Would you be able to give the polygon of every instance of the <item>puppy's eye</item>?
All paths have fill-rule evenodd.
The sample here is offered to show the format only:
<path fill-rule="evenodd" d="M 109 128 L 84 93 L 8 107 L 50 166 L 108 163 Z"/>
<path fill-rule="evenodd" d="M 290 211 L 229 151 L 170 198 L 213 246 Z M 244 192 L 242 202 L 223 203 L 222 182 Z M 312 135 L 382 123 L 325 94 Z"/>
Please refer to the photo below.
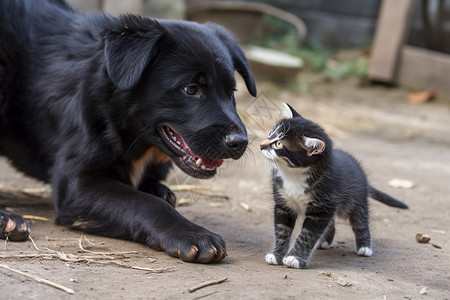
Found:
<path fill-rule="evenodd" d="M 185 87 L 184 90 L 187 94 L 193 96 L 193 95 L 197 95 L 199 92 L 197 86 L 193 85 L 189 85 Z"/>
<path fill-rule="evenodd" d="M 274 145 L 275 148 L 278 149 L 282 148 L 283 146 L 283 145 L 282 141 L 278 140 Z"/>

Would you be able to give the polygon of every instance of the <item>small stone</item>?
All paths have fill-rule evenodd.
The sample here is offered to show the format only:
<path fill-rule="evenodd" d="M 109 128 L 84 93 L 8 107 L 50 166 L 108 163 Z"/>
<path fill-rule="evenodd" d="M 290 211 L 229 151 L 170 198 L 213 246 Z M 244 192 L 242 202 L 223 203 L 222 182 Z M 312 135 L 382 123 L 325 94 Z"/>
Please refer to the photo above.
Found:
<path fill-rule="evenodd" d="M 395 178 L 395 179 L 390 180 L 388 184 L 393 187 L 396 188 L 406 189 L 410 189 L 414 187 L 414 183 L 408 180 L 401 179 Z"/>
<path fill-rule="evenodd" d="M 244 202 L 240 202 L 240 206 L 245 210 L 247 211 L 251 211 L 251 210 L 250 206 L 246 203 Z"/>
<path fill-rule="evenodd" d="M 347 287 L 351 286 L 352 284 L 348 282 L 348 281 L 341 277 L 339 277 L 337 281 L 338 284 L 342 286 Z"/>
<path fill-rule="evenodd" d="M 419 243 L 428 243 L 431 239 L 432 238 L 428 235 L 425 235 L 419 232 L 416 235 L 416 241 Z"/>

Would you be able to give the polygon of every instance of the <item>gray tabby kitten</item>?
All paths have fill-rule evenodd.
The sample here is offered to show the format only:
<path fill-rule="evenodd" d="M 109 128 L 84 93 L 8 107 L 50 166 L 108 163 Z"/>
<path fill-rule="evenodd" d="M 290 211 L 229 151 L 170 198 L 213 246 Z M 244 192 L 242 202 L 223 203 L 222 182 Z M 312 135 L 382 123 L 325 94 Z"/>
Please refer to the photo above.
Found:
<path fill-rule="evenodd" d="M 356 238 L 357 254 L 363 256 L 371 256 L 373 253 L 368 220 L 368 196 L 387 205 L 404 209 L 408 208 L 405 204 L 374 188 L 368 184 L 365 173 L 358 162 L 350 154 L 332 147 L 332 142 L 329 137 L 321 127 L 315 123 L 302 117 L 289 105 L 285 104 L 285 119 L 281 120 L 270 133 L 268 139 L 262 142 L 260 148 L 265 157 L 274 163 L 273 174 L 273 192 L 275 204 L 274 210 L 275 232 L 275 243 L 273 251 L 266 255 L 266 262 L 270 264 L 283 264 L 289 267 L 302 269 L 307 267 L 309 261 L 317 247 L 330 248 L 335 234 L 335 227 L 334 220 L 336 216 L 348 217 Z M 289 249 L 290 240 L 296 221 L 299 216 L 304 216 L 302 229 L 293 246 Z"/>

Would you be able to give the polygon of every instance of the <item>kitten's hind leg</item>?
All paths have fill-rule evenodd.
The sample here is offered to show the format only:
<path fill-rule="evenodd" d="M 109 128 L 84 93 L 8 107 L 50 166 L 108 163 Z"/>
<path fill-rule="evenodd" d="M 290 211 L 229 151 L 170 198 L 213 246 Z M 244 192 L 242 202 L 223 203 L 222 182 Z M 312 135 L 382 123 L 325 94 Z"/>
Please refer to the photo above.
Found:
<path fill-rule="evenodd" d="M 350 223 L 354 232 L 356 241 L 357 250 L 357 254 L 362 256 L 371 257 L 373 253 L 371 241 L 371 238 L 368 221 L 368 211 L 367 206 L 365 208 L 361 208 L 349 216 Z"/>
<path fill-rule="evenodd" d="M 284 256 L 287 252 L 289 248 L 289 244 L 291 235 L 294 228 L 297 216 L 294 212 L 283 206 L 276 204 L 274 209 L 275 231 L 275 244 L 272 252 L 268 253 L 265 258 L 267 263 L 275 265 L 282 264 L 282 260 Z"/>
<path fill-rule="evenodd" d="M 335 233 L 335 226 L 334 221 L 335 220 L 331 221 L 329 226 L 327 229 L 327 230 L 323 236 L 318 248 L 321 249 L 328 249 L 333 248 L 333 241 Z"/>

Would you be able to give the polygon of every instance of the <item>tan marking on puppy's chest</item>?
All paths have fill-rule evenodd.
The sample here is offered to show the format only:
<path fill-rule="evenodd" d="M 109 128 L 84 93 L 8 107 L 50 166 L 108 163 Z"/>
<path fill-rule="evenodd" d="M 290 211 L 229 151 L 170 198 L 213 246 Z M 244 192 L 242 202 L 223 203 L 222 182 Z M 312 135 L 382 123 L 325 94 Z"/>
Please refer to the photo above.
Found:
<path fill-rule="evenodd" d="M 155 164 L 159 164 L 166 163 L 170 161 L 170 157 L 166 154 L 156 147 L 150 147 L 139 159 L 132 162 L 132 167 L 130 173 L 130 178 L 132 183 L 134 187 L 137 187 L 141 180 L 147 166 L 151 163 Z"/>

